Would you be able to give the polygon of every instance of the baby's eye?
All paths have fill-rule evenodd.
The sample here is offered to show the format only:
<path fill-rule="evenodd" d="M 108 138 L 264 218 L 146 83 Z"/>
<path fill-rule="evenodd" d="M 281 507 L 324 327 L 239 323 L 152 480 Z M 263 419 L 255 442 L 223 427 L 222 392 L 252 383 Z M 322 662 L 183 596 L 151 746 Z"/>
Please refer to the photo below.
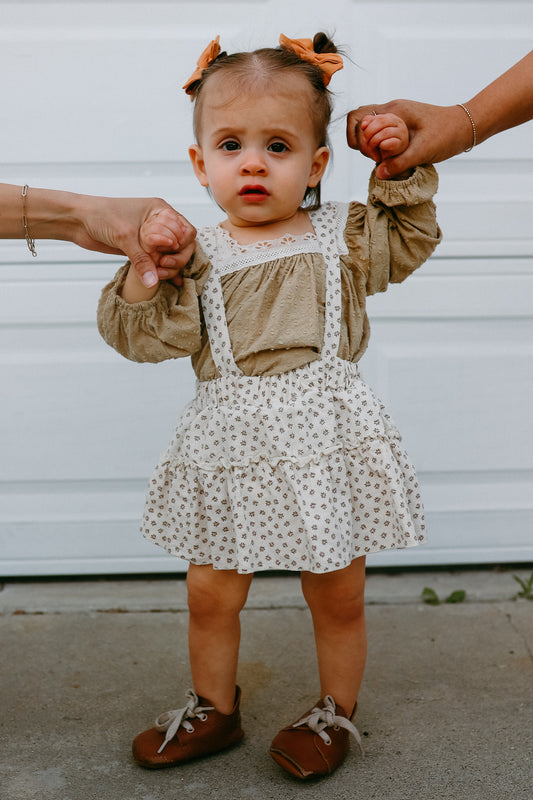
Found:
<path fill-rule="evenodd" d="M 221 145 L 221 149 L 225 150 L 226 151 L 235 151 L 240 149 L 240 146 L 238 142 L 233 140 L 228 140 L 230 141 L 226 141 Z"/>
<path fill-rule="evenodd" d="M 280 142 L 273 142 L 273 143 L 269 145 L 268 149 L 273 152 L 276 153 L 280 153 L 288 151 L 288 147 L 283 142 L 279 141 Z"/>

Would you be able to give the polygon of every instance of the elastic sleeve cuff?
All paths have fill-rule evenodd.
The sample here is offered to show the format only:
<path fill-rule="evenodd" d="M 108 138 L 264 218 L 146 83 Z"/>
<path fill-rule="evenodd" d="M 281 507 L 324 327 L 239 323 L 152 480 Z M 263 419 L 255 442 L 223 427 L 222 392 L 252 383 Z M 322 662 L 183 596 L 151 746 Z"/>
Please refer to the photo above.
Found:
<path fill-rule="evenodd" d="M 438 174 L 433 165 L 416 167 L 411 177 L 400 181 L 378 179 L 375 175 L 375 169 L 372 173 L 369 184 L 369 197 L 371 201 L 376 202 L 388 207 L 401 206 L 415 206 L 426 202 L 432 198 L 438 189 Z"/>
<path fill-rule="evenodd" d="M 115 306 L 119 309 L 121 313 L 129 317 L 143 317 L 154 312 L 161 310 L 168 312 L 175 306 L 180 304 L 180 289 L 170 282 L 166 281 L 160 281 L 157 292 L 151 299 L 130 303 L 126 302 L 122 297 L 120 293 L 130 267 L 130 262 L 127 262 L 124 266 L 119 269 L 115 277 L 114 284 L 110 289 L 110 298 Z M 194 283 L 189 280 L 188 283 Z"/>

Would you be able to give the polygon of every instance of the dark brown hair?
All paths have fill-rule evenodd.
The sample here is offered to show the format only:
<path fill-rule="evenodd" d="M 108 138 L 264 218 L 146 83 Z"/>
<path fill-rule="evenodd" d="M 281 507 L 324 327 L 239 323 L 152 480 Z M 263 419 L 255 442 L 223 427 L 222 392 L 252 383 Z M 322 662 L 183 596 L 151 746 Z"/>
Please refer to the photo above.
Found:
<path fill-rule="evenodd" d="M 332 112 L 332 95 L 324 84 L 322 73 L 319 67 L 302 59 L 295 53 L 281 47 L 260 49 L 250 52 L 239 52 L 229 55 L 223 51 L 202 73 L 201 78 L 189 87 L 189 92 L 195 103 L 193 118 L 194 133 L 198 141 L 202 107 L 203 89 L 211 76 L 227 70 L 236 82 L 250 84 L 265 80 L 278 73 L 289 70 L 303 75 L 309 82 L 313 99 L 310 109 L 317 139 L 317 147 L 328 146 L 327 132 Z M 314 35 L 313 48 L 316 53 L 334 53 L 339 51 L 327 34 L 321 32 Z M 320 207 L 320 183 L 313 187 L 307 187 L 302 205 L 310 211 Z"/>

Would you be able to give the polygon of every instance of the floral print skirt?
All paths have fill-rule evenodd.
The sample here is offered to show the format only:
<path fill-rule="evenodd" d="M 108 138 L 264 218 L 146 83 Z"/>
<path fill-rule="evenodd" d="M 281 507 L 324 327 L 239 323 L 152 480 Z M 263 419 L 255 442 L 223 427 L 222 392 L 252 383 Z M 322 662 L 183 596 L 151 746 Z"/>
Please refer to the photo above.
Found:
<path fill-rule="evenodd" d="M 401 436 L 383 406 L 360 376 L 357 365 L 337 359 L 327 362 L 322 359 L 290 372 L 272 376 L 229 376 L 198 384 L 196 398 L 185 408 L 168 449 L 161 457 L 150 482 L 142 525 L 144 537 L 189 562 L 247 573 L 263 570 L 303 570 L 320 573 L 346 568 L 355 558 L 391 548 L 403 548 L 425 542 L 423 508 L 415 471 L 401 445 Z"/>

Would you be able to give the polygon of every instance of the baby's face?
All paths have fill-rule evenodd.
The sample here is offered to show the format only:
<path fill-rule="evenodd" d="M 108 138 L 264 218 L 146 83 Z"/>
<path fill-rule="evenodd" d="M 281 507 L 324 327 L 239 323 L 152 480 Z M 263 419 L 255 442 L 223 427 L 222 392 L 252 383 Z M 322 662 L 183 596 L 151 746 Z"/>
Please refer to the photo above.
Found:
<path fill-rule="evenodd" d="M 290 73 L 268 83 L 261 91 L 238 87 L 218 72 L 205 86 L 199 125 L 199 142 L 189 150 L 196 174 L 202 185 L 209 186 L 216 201 L 226 212 L 231 223 L 239 227 L 258 226 L 289 219 L 298 212 L 307 187 L 317 185 L 323 175 L 328 159 L 327 147 L 318 147 L 311 112 L 311 90 L 303 76 Z"/>

